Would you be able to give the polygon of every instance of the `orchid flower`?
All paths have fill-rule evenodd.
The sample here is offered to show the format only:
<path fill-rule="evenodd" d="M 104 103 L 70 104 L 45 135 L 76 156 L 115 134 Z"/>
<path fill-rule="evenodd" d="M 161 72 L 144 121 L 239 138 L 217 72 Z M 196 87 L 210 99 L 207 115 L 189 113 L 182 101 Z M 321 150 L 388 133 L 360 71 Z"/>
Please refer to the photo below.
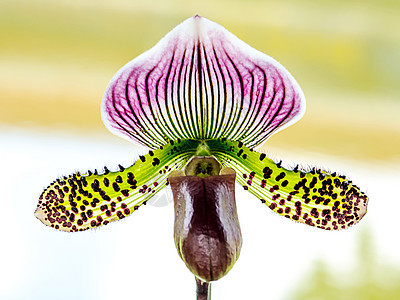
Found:
<path fill-rule="evenodd" d="M 299 120 L 305 112 L 305 98 L 298 84 L 288 71 L 272 58 L 252 48 L 218 24 L 196 15 L 177 26 L 149 50 L 122 67 L 112 79 L 105 92 L 102 104 L 102 118 L 106 126 L 112 133 L 149 148 L 148 153 L 140 157 L 133 165 L 113 171 L 78 173 L 58 179 L 49 185 L 40 196 L 35 215 L 45 224 L 59 230 L 72 232 L 95 228 L 129 216 L 170 183 L 174 195 L 175 211 L 175 241 L 179 254 L 192 272 L 204 282 L 217 280 L 228 272 L 238 257 L 241 245 L 241 237 L 235 202 L 235 182 L 276 213 L 294 221 L 327 230 L 344 229 L 360 221 L 366 213 L 368 198 L 360 189 L 344 176 L 314 168 L 306 170 L 298 166 L 289 169 L 267 157 L 265 153 L 256 151 L 271 135 Z"/>

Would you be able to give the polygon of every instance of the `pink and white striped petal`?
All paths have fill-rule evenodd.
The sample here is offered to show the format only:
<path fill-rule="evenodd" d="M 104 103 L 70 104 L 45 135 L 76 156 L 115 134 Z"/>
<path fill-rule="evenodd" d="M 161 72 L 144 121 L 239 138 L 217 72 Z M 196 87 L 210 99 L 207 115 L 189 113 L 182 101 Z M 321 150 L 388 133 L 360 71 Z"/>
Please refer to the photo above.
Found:
<path fill-rule="evenodd" d="M 140 144 L 154 149 L 170 140 L 185 139 L 205 140 L 225 137 L 232 140 L 242 141 L 247 147 L 254 147 L 261 144 L 275 132 L 294 123 L 301 118 L 305 110 L 305 99 L 300 87 L 288 71 L 271 57 L 256 50 L 242 41 L 218 24 L 196 15 L 177 26 L 163 38 L 152 48 L 127 64 L 114 76 L 106 90 L 102 105 L 102 117 L 105 124 L 113 133 Z"/>

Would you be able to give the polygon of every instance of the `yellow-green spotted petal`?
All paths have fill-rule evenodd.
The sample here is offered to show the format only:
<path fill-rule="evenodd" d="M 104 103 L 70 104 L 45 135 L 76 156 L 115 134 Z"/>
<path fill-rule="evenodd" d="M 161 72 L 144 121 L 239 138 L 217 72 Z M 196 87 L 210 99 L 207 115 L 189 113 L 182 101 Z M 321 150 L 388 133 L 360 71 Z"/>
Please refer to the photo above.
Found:
<path fill-rule="evenodd" d="M 103 174 L 89 172 L 85 174 L 78 173 L 58 179 L 45 189 L 40 198 L 35 214 L 44 224 L 63 231 L 80 231 L 108 224 L 109 222 L 121 219 L 129 215 L 148 200 L 156 193 L 166 186 L 169 173 L 174 170 L 182 168 L 197 149 L 199 142 L 191 140 L 183 140 L 169 143 L 142 156 L 131 166 L 127 168 L 120 166 L 120 170 L 116 172 L 109 172 L 106 167 Z"/>
<path fill-rule="evenodd" d="M 248 191 L 257 197 L 271 209 L 275 212 L 296 221 L 328 230 L 344 229 L 358 222 L 366 214 L 368 198 L 360 189 L 344 176 L 315 169 L 308 171 L 301 170 L 297 167 L 292 170 L 282 167 L 281 162 L 277 163 L 266 157 L 265 153 L 260 153 L 246 147 L 242 143 L 223 139 L 206 141 L 213 155 L 217 157 L 223 165 L 233 167 L 238 174 L 237 181 Z"/>

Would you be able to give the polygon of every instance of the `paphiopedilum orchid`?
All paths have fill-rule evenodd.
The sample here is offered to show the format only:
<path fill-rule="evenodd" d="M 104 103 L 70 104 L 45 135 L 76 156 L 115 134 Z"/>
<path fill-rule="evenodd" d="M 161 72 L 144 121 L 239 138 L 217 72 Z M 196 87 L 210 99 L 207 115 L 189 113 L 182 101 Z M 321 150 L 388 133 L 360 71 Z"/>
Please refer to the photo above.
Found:
<path fill-rule="evenodd" d="M 170 32 L 153 47 L 121 68 L 108 85 L 102 103 L 102 118 L 110 132 L 151 149 L 130 167 L 119 166 L 119 171 L 78 173 L 58 179 L 45 189 L 40 198 L 35 214 L 44 224 L 63 231 L 80 231 L 101 226 L 128 216 L 170 183 L 173 192 L 175 209 L 175 242 L 179 254 L 190 270 L 203 282 L 217 280 L 226 274 L 237 260 L 242 242 L 235 200 L 235 181 L 276 213 L 294 221 L 328 230 L 344 229 L 358 222 L 366 212 L 368 198 L 360 189 L 344 176 L 314 168 L 306 170 L 298 166 L 290 169 L 268 158 L 266 154 L 255 150 L 274 133 L 294 123 L 304 115 L 305 99 L 300 87 L 288 71 L 272 58 L 252 48 L 219 25 L 199 16 L 195 16 L 182 23 Z"/>

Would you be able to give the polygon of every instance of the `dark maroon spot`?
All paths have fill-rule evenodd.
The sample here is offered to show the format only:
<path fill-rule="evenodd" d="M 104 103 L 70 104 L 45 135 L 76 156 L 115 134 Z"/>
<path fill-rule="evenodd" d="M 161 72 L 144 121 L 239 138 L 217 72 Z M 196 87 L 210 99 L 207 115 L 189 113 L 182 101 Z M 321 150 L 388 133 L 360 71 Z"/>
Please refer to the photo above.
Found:
<path fill-rule="evenodd" d="M 75 218 L 75 214 L 71 213 L 69 217 L 70 222 L 74 222 Z"/>
<path fill-rule="evenodd" d="M 263 170 L 265 180 L 266 179 L 267 179 L 270 178 L 273 172 L 273 170 L 268 167 L 265 167 Z M 267 178 L 266 177 L 267 174 Z"/>
<path fill-rule="evenodd" d="M 319 213 L 316 208 L 313 208 L 310 213 L 310 214 L 316 218 L 320 217 L 319 216 Z"/>
<path fill-rule="evenodd" d="M 81 216 L 82 220 L 86 222 L 88 219 L 84 211 L 83 213 L 82 211 Z"/>
<path fill-rule="evenodd" d="M 275 180 L 278 181 L 284 178 L 286 175 L 284 172 L 279 173 L 276 177 Z"/>
<path fill-rule="evenodd" d="M 309 225 L 313 225 L 311 218 L 308 218 L 305 223 Z"/>
<path fill-rule="evenodd" d="M 105 165 L 104 168 L 104 173 L 106 176 L 109 172 L 110 174 L 110 171 Z"/>
<path fill-rule="evenodd" d="M 127 183 L 133 186 L 136 186 L 137 182 L 137 181 L 132 178 L 128 178 Z"/>
<path fill-rule="evenodd" d="M 119 185 L 115 182 L 114 181 L 113 185 L 112 185 L 115 192 L 119 192 L 120 190 L 120 189 Z"/>
<path fill-rule="evenodd" d="M 124 216 L 122 212 L 121 211 L 117 211 L 117 217 L 118 215 L 119 219 L 122 219 Z"/>
<path fill-rule="evenodd" d="M 160 164 L 160 160 L 156 157 L 154 158 L 153 159 L 152 165 L 155 166 L 159 165 Z"/>

